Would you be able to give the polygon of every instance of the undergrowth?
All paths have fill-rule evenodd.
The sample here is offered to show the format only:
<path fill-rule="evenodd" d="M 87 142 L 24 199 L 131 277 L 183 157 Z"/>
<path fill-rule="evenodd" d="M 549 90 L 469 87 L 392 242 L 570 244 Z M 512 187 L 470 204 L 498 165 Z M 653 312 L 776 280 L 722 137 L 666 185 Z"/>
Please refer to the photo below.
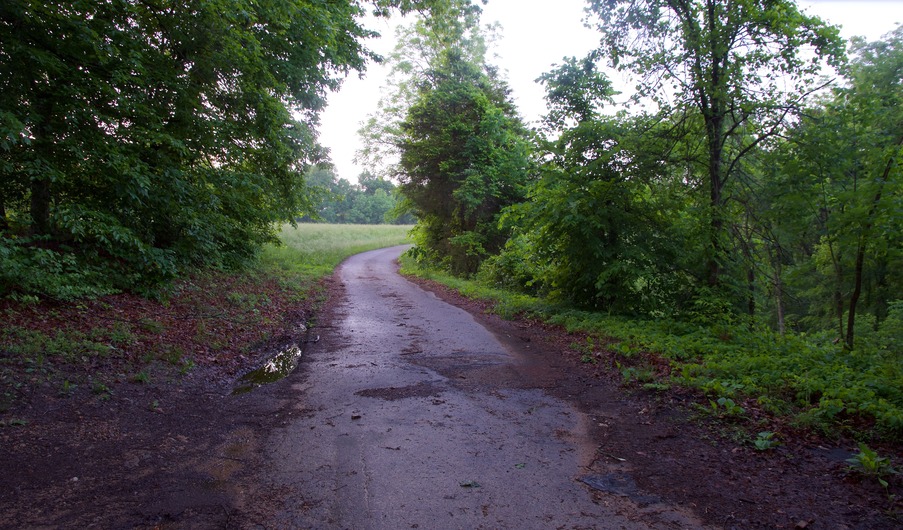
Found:
<path fill-rule="evenodd" d="M 894 442 L 903 441 L 903 364 L 900 352 L 892 348 L 882 348 L 864 339 L 859 350 L 846 352 L 826 334 L 778 334 L 765 327 L 750 326 L 746 323 L 709 325 L 703 322 L 685 322 L 668 319 L 635 319 L 577 310 L 548 303 L 539 298 L 483 285 L 435 271 L 421 269 L 411 260 L 403 260 L 403 272 L 439 282 L 457 290 L 467 297 L 490 301 L 495 312 L 506 318 L 522 314 L 562 326 L 570 332 L 580 332 L 601 338 L 615 357 L 627 360 L 646 355 L 658 356 L 671 367 L 665 374 L 644 369 L 642 375 L 647 387 L 653 374 L 657 379 L 652 385 L 659 389 L 677 385 L 701 391 L 719 414 L 742 415 L 746 412 L 738 403 L 751 403 L 774 417 L 789 418 L 795 426 L 813 429 L 829 436 L 845 434 L 861 440 L 868 437 Z M 637 369 L 621 368 L 625 381 L 637 380 Z"/>
<path fill-rule="evenodd" d="M 259 260 L 234 270 L 197 270 L 159 291 L 153 300 L 131 295 L 71 290 L 72 298 L 56 296 L 0 299 L 0 413 L 7 410 L 32 388 L 47 384 L 57 387 L 60 395 L 70 396 L 76 388 L 91 388 L 96 395 L 110 396 L 114 381 L 145 383 L 155 379 L 155 365 L 164 371 L 172 368 L 182 375 L 203 363 L 220 362 L 220 358 L 247 354 L 277 331 L 290 303 L 315 309 L 324 291 L 318 280 L 329 275 L 344 258 L 360 252 L 405 243 L 410 227 L 393 225 L 342 225 L 302 224 L 295 228 L 286 225 L 279 234 L 283 245 L 265 247 Z M 113 374 L 101 382 L 104 370 Z"/>

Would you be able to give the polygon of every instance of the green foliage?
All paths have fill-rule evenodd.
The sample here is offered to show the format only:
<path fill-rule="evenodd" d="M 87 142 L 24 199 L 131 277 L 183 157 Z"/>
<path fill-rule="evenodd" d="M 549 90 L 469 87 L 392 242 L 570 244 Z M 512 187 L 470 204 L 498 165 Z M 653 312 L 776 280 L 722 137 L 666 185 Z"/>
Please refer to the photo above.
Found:
<path fill-rule="evenodd" d="M 786 230 L 783 243 L 794 274 L 787 279 L 806 296 L 800 321 L 808 327 L 830 327 L 836 330 L 848 349 L 857 349 L 861 317 L 871 313 L 876 323 L 889 315 L 890 305 L 903 287 L 901 282 L 903 245 L 899 229 L 901 225 L 901 167 L 899 162 L 903 149 L 903 137 L 900 132 L 903 121 L 903 85 L 899 73 L 903 65 L 903 28 L 899 28 L 880 41 L 870 44 L 857 39 L 852 45 L 853 57 L 846 71 L 847 85 L 838 88 L 793 129 L 779 161 L 784 174 L 775 176 L 775 202 L 789 212 L 791 226 L 808 224 L 810 228 L 800 231 Z"/>
<path fill-rule="evenodd" d="M 29 238 L 8 238 L 0 234 L 0 292 L 20 298 L 29 294 L 37 294 L 63 301 L 86 297 L 93 298 L 117 291 L 108 275 L 110 271 L 79 260 L 64 248 L 57 250 L 40 246 L 49 243 L 48 238 L 37 237 Z"/>
<path fill-rule="evenodd" d="M 423 249 L 422 257 L 435 264 L 441 264 L 456 274 L 474 274 L 483 260 L 500 249 L 507 235 L 498 228 L 498 216 L 502 208 L 522 199 L 530 162 L 525 129 L 517 117 L 502 84 L 481 70 L 482 65 L 467 62 L 458 50 L 448 50 L 438 56 L 427 81 L 421 85 L 418 99 L 409 110 L 406 120 L 401 124 L 400 190 L 410 203 L 418 220 L 418 228 L 414 235 L 415 243 Z"/>
<path fill-rule="evenodd" d="M 743 415 L 740 399 L 753 399 L 764 410 L 772 414 L 793 417 L 796 424 L 836 434 L 851 427 L 847 419 L 858 416 L 874 421 L 876 435 L 895 440 L 903 439 L 903 371 L 897 350 L 876 349 L 847 352 L 832 340 L 830 333 L 807 334 L 777 333 L 765 327 L 751 327 L 745 322 L 711 324 L 709 314 L 704 321 L 678 320 L 671 318 L 641 319 L 578 310 L 489 284 L 457 278 L 434 271 L 425 270 L 408 260 L 403 263 L 403 272 L 418 274 L 453 287 L 467 296 L 492 301 L 494 312 L 510 318 L 518 314 L 527 314 L 563 326 L 568 330 L 613 339 L 606 348 L 628 359 L 635 358 L 638 352 L 652 352 L 667 359 L 672 367 L 668 382 L 646 384 L 677 385 L 697 389 L 711 397 L 708 410 L 724 416 Z M 646 381 L 655 372 L 633 367 L 624 367 L 623 379 Z M 595 358 L 588 343 L 576 345 L 590 363 Z"/>
<path fill-rule="evenodd" d="M 710 405 L 713 412 L 719 416 L 740 416 L 745 413 L 745 409 L 735 403 L 733 399 L 725 397 L 721 397 L 716 400 L 710 400 Z"/>
<path fill-rule="evenodd" d="M 275 242 L 279 224 L 312 211 L 311 193 L 304 182 L 304 169 L 326 156 L 316 141 L 316 129 L 327 91 L 336 89 L 350 70 L 362 71 L 374 54 L 364 47 L 364 40 L 374 35 L 360 24 L 367 3 L 385 16 L 396 7 L 402 11 L 445 6 L 445 0 L 374 0 L 370 2 L 323 2 L 220 0 L 198 2 L 58 1 L 10 0 L 0 4 L 0 233 L 4 276 L 0 280 L 0 296 L 15 290 L 66 299 L 119 289 L 144 290 L 194 267 L 230 267 L 247 263 L 265 243 Z M 13 236 L 45 236 L 39 242 L 9 243 Z M 47 272 L 47 287 L 26 280 Z"/>
<path fill-rule="evenodd" d="M 523 284 L 532 290 L 575 305 L 625 313 L 661 312 L 673 308 L 683 277 L 673 269 L 678 250 L 675 246 L 676 236 L 669 226 L 671 198 L 667 193 L 651 194 L 651 184 L 661 180 L 659 168 L 640 162 L 648 145 L 639 140 L 650 135 L 648 119 L 643 117 L 628 119 L 599 117 L 598 111 L 611 95 L 607 80 L 597 72 L 591 58 L 586 58 L 579 66 L 573 58 L 541 79 L 547 84 L 550 112 L 545 121 L 546 132 L 555 140 L 545 140 L 544 146 L 549 152 L 541 172 L 541 178 L 529 190 L 527 200 L 506 210 L 502 223 L 514 231 L 500 258 L 489 263 L 497 278 L 524 278 Z"/>
<path fill-rule="evenodd" d="M 328 223 L 375 224 L 391 223 L 396 224 L 414 224 L 413 216 L 405 212 L 398 212 L 402 207 L 398 198 L 395 184 L 388 180 L 365 173 L 358 176 L 359 184 L 355 185 L 344 179 L 338 179 L 329 168 L 317 167 L 308 172 L 307 181 L 317 195 L 314 200 L 315 204 L 314 209 L 317 219 Z M 302 221 L 314 221 L 313 217 L 307 216 Z"/>
<path fill-rule="evenodd" d="M 492 28 L 482 27 L 479 20 L 480 10 L 464 1 L 451 0 L 443 7 L 446 16 L 419 20 L 399 30 L 397 50 L 388 58 L 392 68 L 387 95 L 380 101 L 379 108 L 360 132 L 366 145 L 359 157 L 375 171 L 398 179 L 401 199 L 394 210 L 412 213 L 419 225 L 412 235 L 418 249 L 413 255 L 424 262 L 442 266 L 458 274 L 474 274 L 485 259 L 497 253 L 507 238 L 507 233 L 499 228 L 498 215 L 502 208 L 523 199 L 525 181 L 530 177 L 531 153 L 526 130 L 517 115 L 505 84 L 500 79 L 496 69 L 485 63 Z"/>
<path fill-rule="evenodd" d="M 695 0 L 591 0 L 589 9 L 602 36 L 600 54 L 608 59 L 611 66 L 635 73 L 640 80 L 633 101 L 650 100 L 657 105 L 664 121 L 672 123 L 671 132 L 677 142 L 649 147 L 665 163 L 674 163 L 676 154 L 683 173 L 680 178 L 694 185 L 698 210 L 692 218 L 702 238 L 695 242 L 704 253 L 707 284 L 713 288 L 723 283 L 722 275 L 735 264 L 737 255 L 730 251 L 731 187 L 746 176 L 746 164 L 763 144 L 773 141 L 785 127 L 786 119 L 817 86 L 823 63 L 838 65 L 843 59 L 843 45 L 836 28 L 826 26 L 821 20 L 802 14 L 793 0 L 739 0 L 731 3 Z"/>
<path fill-rule="evenodd" d="M 886 479 L 890 476 L 900 473 L 893 467 L 889 458 L 881 456 L 875 451 L 870 448 L 864 443 L 859 443 L 859 452 L 852 457 L 846 460 L 850 470 L 860 473 L 866 476 L 876 478 L 881 485 L 887 489 L 888 483 Z"/>
<path fill-rule="evenodd" d="M 758 433 L 756 439 L 753 440 L 753 444 L 756 450 L 762 452 L 771 450 L 780 445 L 780 441 L 775 438 L 776 433 L 769 431 L 763 431 Z"/>

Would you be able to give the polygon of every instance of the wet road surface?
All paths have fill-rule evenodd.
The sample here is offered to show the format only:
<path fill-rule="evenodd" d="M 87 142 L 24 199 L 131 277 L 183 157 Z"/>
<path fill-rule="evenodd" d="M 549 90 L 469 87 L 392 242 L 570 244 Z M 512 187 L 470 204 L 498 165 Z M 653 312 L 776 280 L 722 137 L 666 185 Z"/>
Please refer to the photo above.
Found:
<path fill-rule="evenodd" d="M 396 274 L 394 262 L 402 247 L 359 254 L 344 263 L 339 273 L 347 294 L 333 309 L 332 318 L 315 329 L 322 339 L 307 349 L 293 383 L 299 397 L 295 416 L 272 439 L 269 458 L 278 465 L 269 480 L 301 493 L 287 501 L 270 524 L 283 527 L 373 529 L 438 528 L 650 528 L 616 503 L 600 502 L 581 481 L 594 457 L 595 447 L 588 435 L 588 418 L 566 402 L 549 396 L 530 380 L 536 364 L 518 351 L 516 341 L 497 338 L 466 312 L 444 302 Z"/>

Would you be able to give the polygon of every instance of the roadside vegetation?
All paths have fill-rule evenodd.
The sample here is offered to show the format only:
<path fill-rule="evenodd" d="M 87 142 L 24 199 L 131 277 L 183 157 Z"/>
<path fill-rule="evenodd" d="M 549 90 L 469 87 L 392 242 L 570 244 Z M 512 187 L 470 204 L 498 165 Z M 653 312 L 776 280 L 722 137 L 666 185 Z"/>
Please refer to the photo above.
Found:
<path fill-rule="evenodd" d="M 466 0 L 386 0 L 278 3 L 216 0 L 186 6 L 126 1 L 107 2 L 10 0 L 0 4 L 0 282 L 2 376 L 8 401 L 29 384 L 88 385 L 101 397 L 112 387 L 99 373 L 141 382 L 151 378 L 146 362 L 163 361 L 180 369 L 243 355 L 275 333 L 281 322 L 309 314 L 318 280 L 349 253 L 402 241 L 406 227 L 335 228 L 313 223 L 282 229 L 292 220 L 372 223 L 415 216 L 410 256 L 418 268 L 496 300 L 499 313 L 536 315 L 588 335 L 579 345 L 588 364 L 606 352 L 625 380 L 658 391 L 673 386 L 698 390 L 703 408 L 721 418 L 787 418 L 787 427 L 899 444 L 903 435 L 903 25 L 875 42 L 841 40 L 838 29 L 806 14 L 794 0 L 587 0 L 587 24 L 599 30 L 600 46 L 584 57 L 567 57 L 540 77 L 549 110 L 534 131 L 524 125 L 499 67 L 489 62 L 494 28 L 481 25 L 479 4 Z M 360 25 L 364 11 L 422 13 L 399 33 L 399 45 L 388 58 L 391 86 L 360 132 L 367 143 L 359 157 L 371 170 L 355 186 L 331 173 L 315 133 L 326 93 L 376 57 L 365 45 L 372 33 Z M 636 93 L 616 95 L 605 68 L 628 74 Z M 756 439 L 766 448 L 782 435 L 770 429 Z M 79 380 L 58 374 L 60 366 L 81 366 Z M 236 329 L 258 333 L 230 344 Z"/>
<path fill-rule="evenodd" d="M 499 313 L 533 315 L 586 336 L 575 344 L 586 363 L 607 362 L 628 383 L 652 390 L 693 389 L 701 412 L 748 426 L 759 446 L 767 449 L 795 431 L 896 445 L 903 441 L 903 208 L 903 76 L 903 26 L 874 42 L 841 40 L 837 29 L 801 11 L 796 2 L 745 0 L 741 2 L 590 0 L 588 22 L 600 32 L 600 47 L 584 58 L 566 58 L 541 77 L 549 110 L 537 131 L 525 132 L 485 51 L 492 34 L 465 8 L 456 22 L 436 26 L 426 19 L 411 25 L 390 62 L 397 67 L 390 98 L 362 132 L 375 143 L 363 155 L 391 148 L 399 163 L 382 166 L 395 178 L 418 219 L 406 270 L 429 275 L 470 295 L 490 299 Z M 640 89 L 619 107 L 605 66 L 627 72 Z"/>
<path fill-rule="evenodd" d="M 866 355 L 844 353 L 829 333 L 813 335 L 779 334 L 765 327 L 752 327 L 745 323 L 733 323 L 717 315 L 698 314 L 692 319 L 644 319 L 576 309 L 571 306 L 551 303 L 546 299 L 513 291 L 476 279 L 463 279 L 437 270 L 419 267 L 413 258 L 405 257 L 402 271 L 452 287 L 467 297 L 489 301 L 492 311 L 506 318 L 535 318 L 558 325 L 583 337 L 572 345 L 586 363 L 607 363 L 611 369 L 619 371 L 624 383 L 654 391 L 663 391 L 675 386 L 698 390 L 706 412 L 736 420 L 751 420 L 751 429 L 758 425 L 755 420 L 763 419 L 792 429 L 811 430 L 834 440 L 844 436 L 860 440 L 901 441 L 903 376 L 898 356 L 874 353 Z"/>
<path fill-rule="evenodd" d="M 54 300 L 0 301 L 3 324 L 0 335 L 0 413 L 5 413 L 30 394 L 38 392 L 67 397 L 79 392 L 100 401 L 115 398 L 117 386 L 124 383 L 153 384 L 175 380 L 200 366 L 219 366 L 225 378 L 257 361 L 272 340 L 297 332 L 296 326 L 309 324 L 323 296 L 322 281 L 344 258 L 363 251 L 405 243 L 410 226 L 388 225 L 383 226 L 306 224 L 296 227 L 284 226 L 278 235 L 282 244 L 264 247 L 260 261 L 239 271 L 202 271 L 171 283 L 154 299 L 123 293 L 70 302 Z"/>

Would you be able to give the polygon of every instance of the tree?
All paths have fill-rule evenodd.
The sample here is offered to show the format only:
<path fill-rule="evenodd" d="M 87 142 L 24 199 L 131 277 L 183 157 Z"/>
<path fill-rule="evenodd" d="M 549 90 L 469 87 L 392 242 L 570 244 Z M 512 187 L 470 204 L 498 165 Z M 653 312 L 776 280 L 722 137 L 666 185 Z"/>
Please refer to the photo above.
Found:
<path fill-rule="evenodd" d="M 606 116 L 601 112 L 614 93 L 608 79 L 597 70 L 595 55 L 581 59 L 569 58 L 539 79 L 546 86 L 549 111 L 543 122 L 544 137 L 541 145 L 544 153 L 539 180 L 530 186 L 526 201 L 506 209 L 505 222 L 513 226 L 513 236 L 504 253 L 493 264 L 497 278 L 523 276 L 526 266 L 533 269 L 521 281 L 564 301 L 581 306 L 628 313 L 662 311 L 673 305 L 674 289 L 682 275 L 674 270 L 675 256 L 667 212 L 672 208 L 667 193 L 652 193 L 653 187 L 663 188 L 662 180 L 667 178 L 668 166 L 647 162 L 644 153 L 655 145 L 658 132 L 648 116 Z"/>
<path fill-rule="evenodd" d="M 355 156 L 371 172 L 383 176 L 392 176 L 398 172 L 396 165 L 400 156 L 398 144 L 402 135 L 401 124 L 418 96 L 418 87 L 428 80 L 432 68 L 446 50 L 454 48 L 469 62 L 481 65 L 486 63 L 487 53 L 497 27 L 480 25 L 481 9 L 467 0 L 448 0 L 441 5 L 433 8 L 434 16 L 427 18 L 419 18 L 413 24 L 399 27 L 396 32 L 396 47 L 386 60 L 391 66 L 383 97 L 379 100 L 376 111 L 372 113 L 359 131 L 363 146 Z"/>
<path fill-rule="evenodd" d="M 316 141 L 317 118 L 327 91 L 335 89 L 351 69 L 361 71 L 375 55 L 365 48 L 364 41 L 373 34 L 358 23 L 366 4 L 339 0 L 254 2 L 246 0 L 169 1 L 105 0 L 48 1 L 10 0 L 0 6 L 0 226 L 18 238 L 0 237 L 0 254 L 7 256 L 43 255 L 39 262 L 70 263 L 72 271 L 103 267 L 92 280 L 125 288 L 171 277 L 188 266 L 236 264 L 252 256 L 263 242 L 275 240 L 276 222 L 290 220 L 312 207 L 302 176 L 306 167 L 325 156 Z M 381 13 L 444 4 L 444 0 L 377 0 L 368 3 Z"/>
<path fill-rule="evenodd" d="M 337 178 L 330 166 L 317 166 L 308 172 L 306 180 L 314 195 L 314 215 L 304 216 L 301 221 L 306 222 L 323 221 L 331 223 L 380 224 L 392 222 L 399 224 L 413 224 L 413 219 L 404 215 L 393 217 L 392 213 L 397 207 L 396 185 L 390 181 L 377 177 L 365 172 L 358 176 L 358 184 L 353 184 L 347 180 Z"/>
<path fill-rule="evenodd" d="M 807 95 L 820 87 L 814 83 L 822 67 L 818 60 L 809 60 L 806 54 L 811 53 L 833 65 L 839 64 L 843 48 L 836 29 L 816 18 L 803 15 L 791 0 L 591 0 L 590 9 L 597 17 L 597 26 L 603 34 L 601 52 L 609 57 L 613 66 L 639 75 L 638 98 L 648 95 L 668 114 L 679 116 L 692 109 L 701 117 L 706 143 L 702 160 L 707 196 L 708 253 L 707 264 L 709 286 L 719 286 L 725 262 L 729 259 L 725 250 L 726 185 L 734 177 L 743 158 L 784 129 L 787 118 L 800 108 Z M 781 89 L 786 82 L 791 85 L 790 90 Z"/>
<path fill-rule="evenodd" d="M 504 207 L 522 200 L 526 181 L 530 174 L 530 152 L 525 129 L 519 119 L 503 84 L 469 61 L 454 48 L 440 55 L 419 89 L 419 96 L 401 126 L 402 136 L 397 144 L 401 153 L 398 176 L 401 193 L 409 200 L 418 219 L 418 248 L 428 260 L 446 265 L 456 274 L 473 274 L 486 256 L 499 251 L 507 236 L 498 228 L 498 215 Z"/>
<path fill-rule="evenodd" d="M 819 229 L 808 241 L 808 251 L 800 259 L 822 284 L 810 287 L 816 301 L 825 293 L 834 327 L 848 349 L 854 349 L 857 315 L 861 308 L 863 294 L 868 290 L 868 308 L 878 321 L 886 316 L 888 307 L 902 286 L 895 279 L 902 271 L 898 265 L 903 254 L 899 229 L 903 224 L 901 213 L 901 158 L 903 147 L 903 28 L 899 28 L 881 41 L 870 43 L 855 39 L 852 48 L 853 57 L 846 73 L 847 85 L 834 90 L 833 97 L 808 113 L 806 118 L 792 131 L 790 148 L 784 167 L 787 182 L 780 184 L 783 189 L 793 186 L 802 192 L 811 209 L 797 204 L 797 211 L 805 213 L 808 224 Z M 779 197 L 778 203 L 790 200 Z"/>

